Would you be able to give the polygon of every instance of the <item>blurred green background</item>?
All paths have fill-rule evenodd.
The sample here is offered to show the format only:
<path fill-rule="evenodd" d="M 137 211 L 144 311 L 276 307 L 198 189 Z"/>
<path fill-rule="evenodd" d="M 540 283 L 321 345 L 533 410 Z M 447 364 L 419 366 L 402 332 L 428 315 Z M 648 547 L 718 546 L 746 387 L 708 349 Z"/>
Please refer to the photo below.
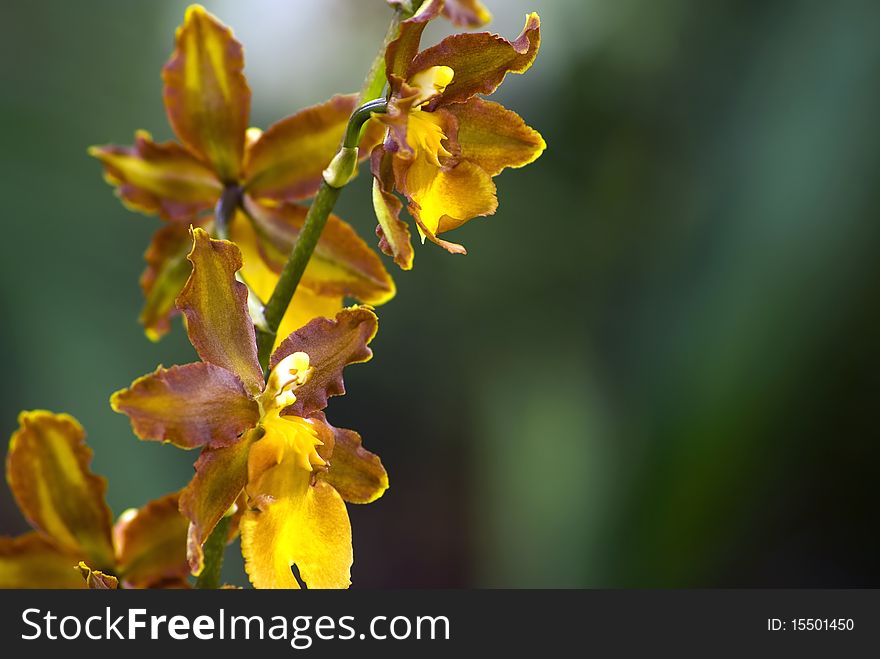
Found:
<path fill-rule="evenodd" d="M 761 2 L 677 0 L 487 0 L 496 14 L 491 29 L 513 38 L 532 8 L 542 15 L 543 49 L 527 76 L 509 76 L 497 97 L 543 133 L 550 147 L 538 163 L 496 178 L 501 203 L 496 217 L 475 220 L 449 236 L 466 244 L 471 255 L 455 258 L 430 245 L 418 249 L 414 271 L 395 274 L 400 294 L 381 309 L 373 363 L 349 369 L 347 397 L 334 399 L 328 413 L 334 424 L 358 429 L 389 470 L 392 487 L 377 504 L 352 508 L 356 587 L 880 586 L 877 509 L 880 282 L 878 202 L 880 163 L 880 2 Z M 85 150 L 91 143 L 130 143 L 136 127 L 169 139 L 159 77 L 185 2 L 39 0 L 4 4 L 0 18 L 0 168 L 3 206 L 0 428 L 11 433 L 21 408 L 71 412 L 87 427 L 96 471 L 110 478 L 109 501 L 116 513 L 185 484 L 196 454 L 134 440 L 127 419 L 109 410 L 108 395 L 159 364 L 187 363 L 195 356 L 179 325 L 161 344 L 149 344 L 137 323 L 141 255 L 159 221 L 123 210 Z M 243 41 L 254 99 L 251 123 L 262 127 L 303 106 L 358 87 L 390 17 L 383 0 L 205 2 Z M 338 211 L 372 242 L 374 224 L 366 175 L 344 193 Z M 0 534 L 15 534 L 26 528 L 5 487 L 0 494 Z M 230 581 L 243 584 L 240 556 L 232 549 L 225 570 Z M 425 45 L 451 30 L 439 21 L 426 31 Z"/>

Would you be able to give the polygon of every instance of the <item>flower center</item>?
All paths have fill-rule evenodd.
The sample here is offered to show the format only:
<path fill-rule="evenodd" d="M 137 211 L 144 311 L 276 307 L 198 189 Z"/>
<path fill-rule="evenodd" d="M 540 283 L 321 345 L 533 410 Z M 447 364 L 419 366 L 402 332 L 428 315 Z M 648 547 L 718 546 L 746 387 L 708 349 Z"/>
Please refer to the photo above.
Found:
<path fill-rule="evenodd" d="M 419 94 L 414 103 L 414 108 L 419 107 L 437 95 L 442 94 L 446 87 L 452 82 L 454 75 L 454 70 L 447 66 L 434 66 L 413 75 L 408 81 L 408 85 L 417 89 Z"/>
<path fill-rule="evenodd" d="M 280 416 L 281 409 L 276 409 L 267 413 L 262 422 L 265 434 L 251 449 L 255 461 L 260 464 L 259 470 L 264 471 L 276 465 L 284 464 L 297 467 L 309 472 L 326 468 L 326 463 L 317 452 L 317 448 L 323 445 L 316 432 L 308 421 L 294 416 Z M 254 462 L 249 455 L 249 465 Z"/>
<path fill-rule="evenodd" d="M 419 155 L 424 157 L 436 167 L 440 167 L 440 156 L 447 158 L 453 155 L 441 144 L 447 138 L 440 123 L 440 118 L 432 112 L 412 112 L 406 125 L 406 139 L 411 149 Z"/>
<path fill-rule="evenodd" d="M 294 390 L 307 382 L 313 370 L 310 366 L 309 356 L 303 352 L 295 352 L 282 359 L 271 371 L 265 389 L 258 399 L 261 415 L 265 417 L 268 413 L 276 410 L 279 412 L 296 401 Z"/>

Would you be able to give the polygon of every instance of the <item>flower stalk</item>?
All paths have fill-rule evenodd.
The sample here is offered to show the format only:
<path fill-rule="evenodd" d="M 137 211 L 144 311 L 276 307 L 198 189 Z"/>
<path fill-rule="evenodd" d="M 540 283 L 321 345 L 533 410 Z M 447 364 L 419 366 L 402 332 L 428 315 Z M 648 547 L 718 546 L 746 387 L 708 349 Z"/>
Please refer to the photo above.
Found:
<path fill-rule="evenodd" d="M 227 536 L 230 522 L 230 518 L 227 514 L 219 521 L 210 535 L 204 545 L 204 567 L 196 582 L 196 587 L 200 589 L 215 589 L 219 588 Z"/>

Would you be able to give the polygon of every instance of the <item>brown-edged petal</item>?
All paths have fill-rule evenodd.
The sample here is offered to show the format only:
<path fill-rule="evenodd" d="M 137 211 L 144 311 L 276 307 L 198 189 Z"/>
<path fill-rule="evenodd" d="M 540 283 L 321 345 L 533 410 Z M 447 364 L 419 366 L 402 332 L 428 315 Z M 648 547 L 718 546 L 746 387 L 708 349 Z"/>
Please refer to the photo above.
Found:
<path fill-rule="evenodd" d="M 447 18 L 455 25 L 470 28 L 480 27 L 491 21 L 492 15 L 480 0 L 444 0 L 442 13 Z"/>
<path fill-rule="evenodd" d="M 162 218 L 174 221 L 190 221 L 199 213 L 212 208 L 223 189 L 213 170 L 193 156 L 189 151 L 174 142 L 154 143 L 147 131 L 136 131 L 134 146 L 107 145 L 91 147 L 88 152 L 103 163 L 105 180 L 116 188 L 117 194 L 128 208 L 150 214 L 158 213 Z"/>
<path fill-rule="evenodd" d="M 270 368 L 274 368 L 282 359 L 296 352 L 304 352 L 309 355 L 312 372 L 307 382 L 295 390 L 296 402 L 287 409 L 286 413 L 306 417 L 325 408 L 329 397 L 345 393 L 343 370 L 347 365 L 369 361 L 372 357 L 372 350 L 367 346 L 378 331 L 378 318 L 368 307 L 352 307 L 340 311 L 334 320 L 318 318 L 288 336 L 271 356 Z"/>
<path fill-rule="evenodd" d="M 175 51 L 163 69 L 163 96 L 169 120 L 180 141 L 202 159 L 212 165 L 218 176 L 225 183 L 237 182 L 240 176 L 250 105 L 251 93 L 243 73 L 244 62 L 241 44 L 235 39 L 230 29 L 199 5 L 191 5 L 186 12 L 184 22 L 177 30 Z"/>
<path fill-rule="evenodd" d="M 203 567 L 203 553 L 202 546 L 218 522 L 236 501 L 246 484 L 248 456 L 252 443 L 260 434 L 253 430 L 245 434 L 240 442 L 228 447 L 204 450 L 195 464 L 195 476 L 180 494 L 180 511 L 189 521 L 187 540 L 187 557 L 192 574 L 199 575 Z"/>
<path fill-rule="evenodd" d="M 130 387 L 114 393 L 110 400 L 113 410 L 129 416 L 135 434 L 142 439 L 168 442 L 186 450 L 206 445 L 225 446 L 236 442 L 240 434 L 255 425 L 259 418 L 258 403 L 247 394 L 242 382 L 234 373 L 213 364 L 201 362 L 167 368 L 158 367 L 156 371 L 134 381 Z"/>
<path fill-rule="evenodd" d="M 418 51 L 422 34 L 429 21 L 438 16 L 443 6 L 442 0 L 425 0 L 415 15 L 401 22 L 398 34 L 387 46 L 385 54 L 386 75 L 388 79 L 393 93 L 397 93 L 400 85 L 405 79 L 407 69 Z"/>
<path fill-rule="evenodd" d="M 179 224 L 169 224 L 159 229 L 154 236 L 144 256 L 147 266 L 140 278 L 140 284 L 145 298 L 145 302 L 139 318 L 149 339 L 156 342 L 170 330 L 170 321 L 178 312 L 174 302 L 183 288 L 192 270 L 191 264 L 186 258 L 192 244 L 189 228 Z"/>
<path fill-rule="evenodd" d="M 92 570 L 85 562 L 81 561 L 77 564 L 77 569 L 89 589 L 100 590 L 114 590 L 119 588 L 119 582 L 117 577 L 97 570 Z"/>
<path fill-rule="evenodd" d="M 380 145 L 374 149 L 371 159 L 371 168 L 374 177 L 372 195 L 373 204 L 378 223 L 376 230 L 380 250 L 387 255 L 393 257 L 394 262 L 405 271 L 412 268 L 414 254 L 409 227 L 399 216 L 403 204 L 393 193 L 393 176 L 391 155 Z"/>
<path fill-rule="evenodd" d="M 20 509 L 32 526 L 46 533 L 58 545 L 69 552 L 78 553 L 100 569 L 110 569 L 115 565 L 111 535 L 111 513 L 105 501 L 106 480 L 92 473 L 89 467 L 93 453 L 85 443 L 85 431 L 72 416 L 39 410 L 20 413 L 19 427 L 12 435 L 7 456 L 6 471 L 7 480 Z"/>
<path fill-rule="evenodd" d="M 189 572 L 186 556 L 186 547 L 188 520 L 179 512 L 179 493 L 174 492 L 152 501 L 139 509 L 130 509 L 122 514 L 114 527 L 114 538 L 117 551 L 118 572 L 127 586 L 139 588 L 151 587 L 158 584 L 186 578 Z"/>
<path fill-rule="evenodd" d="M 317 295 L 333 298 L 352 297 L 366 304 L 379 305 L 391 299 L 396 291 L 394 283 L 381 259 L 354 230 L 351 226 L 335 215 L 330 215 L 318 243 L 312 258 L 304 272 L 301 284 Z M 282 204 L 276 207 L 271 207 L 249 200 L 246 196 L 245 205 L 253 219 L 263 258 L 271 268 L 280 273 L 297 238 L 305 220 L 307 209 L 294 204 Z"/>
<path fill-rule="evenodd" d="M 361 504 L 370 503 L 381 497 L 389 485 L 388 476 L 379 457 L 363 448 L 360 435 L 352 430 L 332 427 L 321 412 L 309 418 L 323 444 L 322 448 L 328 447 L 326 452 L 319 448 L 319 453 L 328 463 L 329 469 L 319 472 L 319 477 L 332 485 L 346 502 Z"/>
<path fill-rule="evenodd" d="M 71 554 L 59 548 L 40 533 L 32 532 L 14 538 L 0 537 L 0 589 L 84 589 L 88 586 L 75 568 L 81 556 L 75 553 Z"/>
<path fill-rule="evenodd" d="M 459 150 L 459 157 L 475 163 L 492 177 L 508 167 L 521 167 L 536 160 L 546 148 L 546 143 L 538 132 L 526 125 L 520 116 L 497 103 L 474 97 L 464 103 L 454 104 L 445 108 L 458 119 L 457 139 Z"/>
<path fill-rule="evenodd" d="M 259 393 L 264 386 L 263 374 L 258 361 L 254 327 L 247 308 L 247 287 L 235 279 L 235 274 L 243 266 L 240 250 L 230 241 L 212 239 L 202 228 L 193 228 L 193 247 L 187 258 L 194 265 L 189 280 L 177 300 L 177 306 L 186 317 L 189 338 L 202 360 L 222 367 L 236 374 L 251 394 Z"/>
<path fill-rule="evenodd" d="M 453 69 L 454 77 L 443 93 L 427 103 L 426 109 L 432 110 L 440 105 L 462 102 L 477 94 L 491 94 L 501 83 L 507 73 L 523 73 L 529 68 L 537 55 L 540 43 L 540 20 L 537 14 L 531 13 L 527 17 L 523 31 L 518 38 L 511 42 L 497 35 L 484 32 L 452 35 L 438 44 L 419 53 L 407 68 L 407 79 L 420 72 L 435 66 L 447 66 Z"/>
<path fill-rule="evenodd" d="M 322 182 L 322 173 L 338 150 L 350 116 L 357 104 L 357 94 L 335 96 L 323 103 L 306 108 L 270 126 L 247 151 L 245 162 L 245 189 L 252 197 L 279 201 L 294 201 L 313 196 Z M 370 122 L 361 141 L 361 157 L 366 158 L 372 146 L 381 140 L 381 127 L 375 122 Z"/>

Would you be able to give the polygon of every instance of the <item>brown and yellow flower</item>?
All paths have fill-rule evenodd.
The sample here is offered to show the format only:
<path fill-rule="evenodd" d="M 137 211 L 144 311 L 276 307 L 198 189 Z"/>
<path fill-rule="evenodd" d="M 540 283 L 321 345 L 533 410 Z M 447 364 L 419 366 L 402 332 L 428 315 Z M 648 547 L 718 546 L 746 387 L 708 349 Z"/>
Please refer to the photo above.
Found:
<path fill-rule="evenodd" d="M 241 251 L 232 242 L 212 239 L 202 228 L 192 229 L 191 276 L 176 303 L 185 317 L 188 334 L 202 361 L 166 369 L 161 367 L 111 397 L 112 408 L 129 416 L 135 433 L 139 438 L 169 442 L 186 449 L 202 448 L 193 479 L 180 495 L 180 510 L 189 520 L 188 556 L 194 575 L 203 569 L 202 544 L 244 490 L 247 507 L 240 522 L 242 551 L 250 580 L 256 588 L 298 588 L 291 566 L 295 565 L 309 588 L 342 588 L 350 585 L 351 531 L 345 503 L 368 503 L 381 496 L 389 483 L 379 458 L 363 449 L 357 432 L 332 427 L 323 415 L 329 397 L 345 393 L 342 372 L 346 365 L 370 360 L 372 353 L 368 345 L 378 329 L 376 316 L 367 306 L 342 309 L 333 320 L 317 318 L 284 339 L 271 356 L 269 378 L 265 378 L 258 362 L 254 327 L 247 313 L 247 288 L 235 278 L 242 265 Z"/>
<path fill-rule="evenodd" d="M 420 235 L 454 253 L 465 253 L 463 246 L 437 238 L 438 234 L 455 229 L 474 217 L 494 214 L 498 205 L 493 177 L 508 167 L 521 167 L 533 161 L 545 150 L 545 140 L 513 111 L 479 97 L 494 92 L 508 73 L 524 73 L 537 56 L 540 42 L 540 20 L 536 13 L 528 15 L 522 34 L 513 41 L 485 32 L 453 35 L 419 53 L 420 38 L 427 23 L 451 5 L 440 0 L 427 0 L 413 17 L 402 22 L 398 37 L 389 44 L 386 53 L 386 72 L 389 88 L 388 112 L 373 120 L 387 127 L 384 143 L 375 147 L 371 159 L 374 178 L 373 201 L 379 223 L 380 248 L 404 269 L 410 269 L 414 257 L 408 226 L 398 217 L 402 206 L 393 191 L 403 194 Z"/>
<path fill-rule="evenodd" d="M 106 480 L 90 471 L 92 452 L 85 443 L 85 432 L 72 416 L 39 410 L 20 413 L 18 428 L 11 437 L 6 464 L 7 481 L 20 509 L 34 530 L 18 537 L 0 537 L 0 588 L 116 588 L 120 580 L 126 587 L 144 588 L 167 587 L 185 587 L 188 570 L 185 551 L 187 521 L 178 510 L 178 493 L 169 494 L 142 507 L 124 512 L 115 524 L 111 524 L 111 513 L 105 501 Z"/>
<path fill-rule="evenodd" d="M 244 72 L 243 49 L 229 28 L 197 4 L 187 9 L 183 25 L 177 30 L 175 50 L 163 70 L 164 101 L 169 121 L 180 142 L 155 143 L 148 132 L 136 131 L 134 146 L 93 146 L 89 152 L 103 163 L 106 178 L 126 206 L 168 220 L 156 234 L 145 255 L 147 267 L 140 280 L 146 301 L 140 318 L 149 337 L 156 340 L 169 330 L 169 319 L 175 312 L 174 301 L 189 276 L 189 225 L 213 228 L 213 209 L 221 202 L 235 207 L 227 231 L 245 255 L 241 276 L 263 302 L 269 297 L 280 270 L 302 227 L 307 209 L 295 202 L 312 197 L 320 185 L 322 172 L 336 152 L 357 99 L 355 95 L 336 96 L 324 103 L 306 108 L 270 126 L 265 132 L 248 128 L 251 94 Z M 394 296 L 395 286 L 377 254 L 343 221 L 334 215 L 330 219 L 278 335 L 283 336 L 315 316 L 333 316 L 347 296 L 375 306 Z M 381 139 L 381 130 L 376 126 L 365 132 L 361 144 L 364 154 Z"/>
<path fill-rule="evenodd" d="M 492 17 L 490 12 L 480 0 L 444 0 L 440 9 L 440 13 L 455 25 L 465 27 L 479 27 L 488 23 Z M 414 13 L 413 8 L 421 5 L 424 0 L 387 0 L 389 5 L 402 9 L 410 14 Z"/>

